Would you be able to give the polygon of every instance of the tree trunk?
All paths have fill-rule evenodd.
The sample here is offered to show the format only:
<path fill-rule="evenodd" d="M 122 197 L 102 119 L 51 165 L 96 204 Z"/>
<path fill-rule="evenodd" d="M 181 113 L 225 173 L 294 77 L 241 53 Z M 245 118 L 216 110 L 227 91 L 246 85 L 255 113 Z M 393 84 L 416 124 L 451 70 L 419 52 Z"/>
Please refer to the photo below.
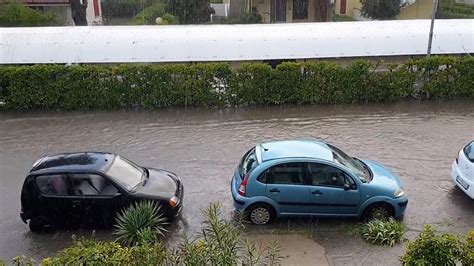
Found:
<path fill-rule="evenodd" d="M 71 2 L 71 14 L 75 25 L 78 26 L 86 26 L 88 25 L 86 15 L 86 11 L 88 4 L 87 0 L 82 0 L 82 4 L 80 0 L 70 0 Z"/>

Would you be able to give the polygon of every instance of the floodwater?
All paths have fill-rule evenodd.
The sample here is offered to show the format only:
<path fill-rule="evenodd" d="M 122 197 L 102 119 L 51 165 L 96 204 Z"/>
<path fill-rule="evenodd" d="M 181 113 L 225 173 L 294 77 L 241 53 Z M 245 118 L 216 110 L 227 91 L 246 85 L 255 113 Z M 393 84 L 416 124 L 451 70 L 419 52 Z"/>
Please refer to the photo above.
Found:
<path fill-rule="evenodd" d="M 198 232 L 203 220 L 200 210 L 212 202 L 220 201 L 224 216 L 232 216 L 232 200 L 229 187 L 231 176 L 243 153 L 258 142 L 296 138 L 319 138 L 329 141 L 352 155 L 376 160 L 392 168 L 400 177 L 410 200 L 404 222 L 409 227 L 408 237 L 412 239 L 424 224 L 435 224 L 439 230 L 454 233 L 465 233 L 474 226 L 474 202 L 455 187 L 450 177 L 451 163 L 461 147 L 474 137 L 474 105 L 470 102 L 403 103 L 390 105 L 358 105 L 251 108 L 220 110 L 187 110 L 86 112 L 46 113 L 0 113 L 0 258 L 7 260 L 16 255 L 24 254 L 38 258 L 50 255 L 71 244 L 71 235 L 92 235 L 91 230 L 61 231 L 54 234 L 39 235 L 31 233 L 19 217 L 20 204 L 19 199 L 22 182 L 33 162 L 42 155 L 50 153 L 91 150 L 116 152 L 142 165 L 168 169 L 177 173 L 183 180 L 185 187 L 185 207 L 182 215 L 171 228 L 168 238 L 174 241 L 184 233 L 191 235 Z M 404 244 L 391 248 L 374 246 L 364 243 L 354 231 L 358 221 L 349 219 L 316 219 L 287 219 L 265 227 L 248 226 L 248 233 L 301 233 L 307 235 L 323 246 L 330 265 L 366 265 L 375 264 L 398 265 L 398 257 L 404 250 Z M 95 234 L 101 238 L 113 238 L 110 231 L 99 231 Z"/>

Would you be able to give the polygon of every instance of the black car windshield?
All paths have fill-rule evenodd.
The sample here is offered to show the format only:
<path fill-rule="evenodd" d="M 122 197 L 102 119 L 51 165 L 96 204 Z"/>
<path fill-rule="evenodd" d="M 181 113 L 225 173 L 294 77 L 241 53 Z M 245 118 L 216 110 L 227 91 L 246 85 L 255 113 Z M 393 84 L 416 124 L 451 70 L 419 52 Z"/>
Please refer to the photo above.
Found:
<path fill-rule="evenodd" d="M 124 159 L 119 156 L 116 156 L 113 162 L 110 167 L 106 173 L 108 175 L 117 182 L 128 191 L 132 190 L 135 187 L 141 182 L 144 173 L 144 169 Z"/>
<path fill-rule="evenodd" d="M 242 179 L 245 175 L 246 175 L 254 168 L 258 165 L 257 159 L 256 156 L 255 148 L 253 148 L 245 154 L 239 166 L 239 171 Z"/>
<path fill-rule="evenodd" d="M 333 146 L 328 144 L 328 145 L 332 152 L 333 153 L 334 161 L 335 162 L 350 169 L 351 170 L 357 175 L 362 182 L 367 182 L 371 177 L 370 171 L 364 166 L 363 162 L 360 161 L 353 158 L 349 156 L 345 153 L 337 148 Z"/>

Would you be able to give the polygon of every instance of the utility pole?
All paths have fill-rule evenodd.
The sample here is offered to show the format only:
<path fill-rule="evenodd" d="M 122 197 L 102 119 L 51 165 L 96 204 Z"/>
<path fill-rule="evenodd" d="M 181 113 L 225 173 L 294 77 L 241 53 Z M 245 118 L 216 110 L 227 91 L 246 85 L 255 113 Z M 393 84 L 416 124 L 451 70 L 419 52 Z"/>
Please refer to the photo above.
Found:
<path fill-rule="evenodd" d="M 432 41 L 433 37 L 434 25 L 435 18 L 437 13 L 438 5 L 438 0 L 433 0 L 433 10 L 431 22 L 429 37 L 427 54 L 428 59 L 431 55 Z"/>

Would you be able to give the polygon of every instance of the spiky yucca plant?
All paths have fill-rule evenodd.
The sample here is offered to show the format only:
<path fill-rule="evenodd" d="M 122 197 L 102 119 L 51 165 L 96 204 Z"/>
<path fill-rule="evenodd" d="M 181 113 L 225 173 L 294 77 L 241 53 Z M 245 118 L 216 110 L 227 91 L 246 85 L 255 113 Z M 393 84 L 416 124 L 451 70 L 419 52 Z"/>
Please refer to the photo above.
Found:
<path fill-rule="evenodd" d="M 281 259 L 280 252 L 280 246 L 276 243 L 272 243 L 266 246 L 257 246 L 250 240 L 243 241 L 240 228 L 244 227 L 240 220 L 232 221 L 224 219 L 222 217 L 219 203 L 212 203 L 206 208 L 202 210 L 206 220 L 201 232 L 202 238 L 192 238 L 184 237 L 177 249 L 174 250 L 169 257 L 170 264 L 175 265 L 272 265 L 279 264 Z"/>
<path fill-rule="evenodd" d="M 117 216 L 114 234 L 118 236 L 117 241 L 126 246 L 132 246 L 142 242 L 151 242 L 155 241 L 158 235 L 163 235 L 166 231 L 167 219 L 162 211 L 161 206 L 157 206 L 153 201 L 143 201 L 137 202 L 125 209 Z"/>
<path fill-rule="evenodd" d="M 406 230 L 405 226 L 401 223 L 397 221 L 392 218 L 388 220 L 373 220 L 367 223 L 362 226 L 362 237 L 368 242 L 372 244 L 376 244 L 393 246 L 402 241 L 404 234 Z"/>

